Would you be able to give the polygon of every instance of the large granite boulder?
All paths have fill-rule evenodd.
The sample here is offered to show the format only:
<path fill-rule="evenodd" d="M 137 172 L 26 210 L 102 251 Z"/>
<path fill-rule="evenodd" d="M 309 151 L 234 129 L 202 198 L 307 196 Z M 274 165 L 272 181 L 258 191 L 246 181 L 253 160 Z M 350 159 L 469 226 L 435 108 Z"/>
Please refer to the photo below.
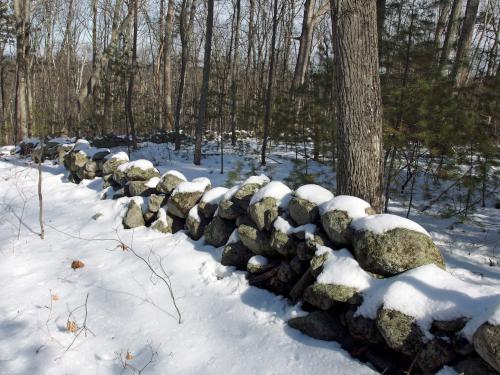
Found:
<path fill-rule="evenodd" d="M 227 243 L 229 238 L 236 227 L 234 221 L 226 220 L 216 215 L 211 222 L 205 227 L 204 233 L 206 242 L 211 245 L 217 247 L 223 246 Z"/>
<path fill-rule="evenodd" d="M 186 177 L 181 173 L 177 171 L 173 170 L 169 170 L 161 176 L 160 181 L 156 187 L 157 191 L 161 193 L 167 194 L 171 194 L 178 185 L 183 182 L 187 181 Z"/>
<path fill-rule="evenodd" d="M 496 325 L 486 322 L 478 328 L 473 337 L 473 342 L 475 350 L 481 357 L 484 360 L 497 371 L 500 372 L 500 325 Z"/>
<path fill-rule="evenodd" d="M 135 199 L 133 199 L 129 202 L 126 213 L 123 219 L 123 224 L 126 229 L 130 229 L 146 225 L 143 215 L 143 211 L 141 203 Z"/>
<path fill-rule="evenodd" d="M 383 214 L 370 216 L 354 220 L 351 225 L 354 231 L 353 238 L 353 246 L 356 259 L 365 270 L 384 276 L 390 276 L 427 264 L 433 263 L 440 267 L 445 268 L 443 256 L 426 231 L 418 224 L 410 220 L 395 215 Z"/>
<path fill-rule="evenodd" d="M 205 181 L 197 182 L 193 181 L 191 182 L 181 182 L 173 191 L 167 203 L 168 211 L 171 214 L 181 218 L 186 218 L 189 212 L 198 202 L 206 190 L 210 188 L 210 184 Z"/>
<path fill-rule="evenodd" d="M 331 312 L 319 311 L 314 311 L 305 316 L 293 318 L 287 321 L 289 326 L 300 331 L 309 336 L 320 340 L 329 341 L 341 341 L 347 334 L 346 330 L 337 315 Z"/>

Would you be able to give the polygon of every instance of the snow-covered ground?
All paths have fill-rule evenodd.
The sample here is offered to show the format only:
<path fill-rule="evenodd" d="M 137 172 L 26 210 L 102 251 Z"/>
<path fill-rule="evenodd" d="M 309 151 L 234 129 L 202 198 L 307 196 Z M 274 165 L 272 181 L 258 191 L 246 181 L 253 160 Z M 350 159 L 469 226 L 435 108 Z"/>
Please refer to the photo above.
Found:
<path fill-rule="evenodd" d="M 221 250 L 191 240 L 183 233 L 165 235 L 147 228 L 123 230 L 121 220 L 129 198 L 101 201 L 101 178 L 76 185 L 68 182 L 63 168 L 46 163 L 43 167 L 43 188 L 46 231 L 43 241 L 39 236 L 37 185 L 37 170 L 23 161 L 7 158 L 0 162 L 0 281 L 2 293 L 0 301 L 0 374 L 108 374 L 136 372 L 146 366 L 144 373 L 171 374 L 310 374 L 315 373 L 356 374 L 373 373 L 370 367 L 355 360 L 337 344 L 312 339 L 288 327 L 285 320 L 302 312 L 299 308 L 266 291 L 248 286 L 244 273 L 220 265 Z M 475 212 L 476 220 L 485 225 L 457 224 L 456 220 L 413 214 L 411 218 L 423 226 L 442 250 L 451 273 L 463 280 L 500 288 L 500 268 L 498 264 L 498 235 L 500 220 L 497 209 L 487 208 Z M 172 169 L 180 170 L 189 180 L 204 176 L 210 178 L 213 186 L 229 186 L 251 174 L 265 173 L 274 180 L 287 180 L 297 166 L 285 153 L 272 155 L 265 170 L 256 167 L 257 155 L 225 154 L 224 173 L 220 174 L 220 155 L 209 156 L 201 166 L 193 166 L 188 150 L 175 154 L 163 145 L 149 144 L 134 154 L 131 159 L 148 158 L 162 173 Z M 168 289 L 132 251 L 119 246 L 119 240 L 147 259 L 156 272 L 162 274 L 161 265 L 170 279 L 182 319 L 180 325 Z M 329 187 L 334 181 L 328 165 L 310 162 L 309 172 L 315 174 L 317 182 Z M 391 203 L 391 212 L 403 214 L 406 208 L 401 202 Z M 68 322 L 76 322 L 78 338 L 68 330 Z M 85 266 L 74 270 L 70 266 L 73 260 L 81 260 Z"/>

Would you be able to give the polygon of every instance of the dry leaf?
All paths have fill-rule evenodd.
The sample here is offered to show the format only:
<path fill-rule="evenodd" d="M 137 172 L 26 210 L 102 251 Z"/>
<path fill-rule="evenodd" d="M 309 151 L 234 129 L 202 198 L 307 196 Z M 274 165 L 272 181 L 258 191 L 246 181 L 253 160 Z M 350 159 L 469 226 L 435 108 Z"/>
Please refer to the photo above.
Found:
<path fill-rule="evenodd" d="M 61 298 L 56 294 L 51 294 L 51 297 L 52 301 L 57 301 Z"/>
<path fill-rule="evenodd" d="M 82 261 L 78 260 L 74 260 L 71 264 L 71 268 L 75 270 L 79 268 L 83 268 L 85 265 Z"/>
<path fill-rule="evenodd" d="M 75 321 L 72 321 L 68 320 L 67 323 L 67 330 L 70 332 L 75 333 L 78 329 L 78 327 Z"/>
<path fill-rule="evenodd" d="M 131 353 L 127 351 L 127 353 L 125 357 L 126 360 L 129 361 L 133 359 L 134 357 Z"/>

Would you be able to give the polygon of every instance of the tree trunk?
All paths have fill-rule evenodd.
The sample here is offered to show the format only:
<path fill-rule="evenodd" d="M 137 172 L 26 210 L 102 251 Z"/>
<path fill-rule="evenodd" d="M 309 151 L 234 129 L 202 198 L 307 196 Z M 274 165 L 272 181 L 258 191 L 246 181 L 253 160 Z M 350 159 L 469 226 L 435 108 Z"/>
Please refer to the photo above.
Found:
<path fill-rule="evenodd" d="M 300 39 L 298 55 L 293 78 L 292 83 L 292 93 L 304 84 L 312 42 L 313 30 L 313 13 L 315 1 L 313 0 L 306 0 L 304 6 L 304 13 L 302 25 L 302 30 Z"/>
<path fill-rule="evenodd" d="M 384 32 L 384 28 L 386 9 L 386 0 L 377 0 L 377 24 L 378 42 L 379 56 L 379 60 L 381 60 L 382 54 L 382 40 Z"/>
<path fill-rule="evenodd" d="M 232 72 L 231 91 L 231 141 L 233 148 L 236 144 L 236 117 L 237 95 L 238 86 L 237 82 L 238 72 L 238 62 L 239 40 L 240 18 L 240 14 L 241 0 L 236 0 L 236 7 L 235 12 L 236 14 L 234 30 L 234 52 Z"/>
<path fill-rule="evenodd" d="M 138 9 L 137 0 L 131 0 L 132 4 L 128 5 L 132 7 L 133 17 L 133 31 L 132 48 L 132 52 L 131 63 L 129 69 L 129 78 L 127 94 L 126 109 L 127 116 L 128 122 L 130 126 L 130 130 L 132 138 L 132 142 L 134 150 L 137 149 L 137 141 L 134 118 L 133 113 L 133 97 L 135 74 L 137 62 L 137 44 L 138 22 Z"/>
<path fill-rule="evenodd" d="M 275 49 L 277 29 L 278 19 L 277 21 L 278 5 L 278 0 L 274 0 L 273 11 L 272 36 L 271 38 L 270 55 L 268 77 L 267 93 L 266 93 L 264 121 L 264 130 L 262 147 L 261 152 L 261 165 L 266 165 L 266 159 L 267 143 L 269 134 L 271 118 L 272 92 L 274 75 L 275 55 Z"/>
<path fill-rule="evenodd" d="M 467 56 L 469 52 L 472 40 L 479 4 L 479 0 L 468 0 L 467 3 L 465 17 L 458 43 L 456 55 L 451 77 L 454 80 L 457 87 L 463 86 L 466 82 L 469 71 L 469 60 Z"/>
<path fill-rule="evenodd" d="M 194 165 L 201 165 L 201 147 L 204 129 L 206 112 L 206 108 L 209 85 L 211 62 L 212 39 L 213 29 L 213 20 L 214 0 L 208 0 L 208 10 L 206 28 L 205 46 L 204 57 L 203 78 L 200 99 L 198 118 L 195 135 Z"/>
<path fill-rule="evenodd" d="M 451 49 L 456 37 L 458 31 L 459 21 L 459 17 L 461 12 L 462 4 L 462 0 L 454 0 L 452 6 L 445 38 L 443 45 L 439 62 L 439 71 L 443 74 L 445 74 L 447 69 L 449 56 Z"/>
<path fill-rule="evenodd" d="M 16 24 L 16 81 L 15 104 L 15 142 L 17 143 L 30 133 L 28 91 L 28 57 L 29 53 L 30 5 L 30 0 L 13 0 L 14 12 Z"/>
<path fill-rule="evenodd" d="M 377 15 L 375 2 L 359 0 L 332 0 L 335 17 L 334 31 L 335 37 L 334 42 L 337 100 L 337 147 L 338 157 L 337 180 L 337 194 L 353 195 L 368 201 L 379 213 L 383 207 L 382 191 L 383 174 L 382 143 L 382 113 L 378 55 Z"/>
<path fill-rule="evenodd" d="M 436 52 L 436 56 L 439 56 L 437 52 L 439 51 L 441 43 L 441 39 L 445 29 L 446 24 L 446 20 L 450 9 L 451 0 L 440 0 L 439 5 L 439 10 L 438 19 L 435 32 L 434 39 L 434 47 Z"/>
<path fill-rule="evenodd" d="M 164 44 L 163 49 L 164 71 L 164 78 L 163 87 L 164 91 L 163 106 L 163 128 L 167 130 L 172 130 L 174 127 L 174 119 L 172 101 L 172 61 L 171 63 L 172 56 L 174 9 L 174 0 L 169 0 L 167 10 L 165 28 Z"/>

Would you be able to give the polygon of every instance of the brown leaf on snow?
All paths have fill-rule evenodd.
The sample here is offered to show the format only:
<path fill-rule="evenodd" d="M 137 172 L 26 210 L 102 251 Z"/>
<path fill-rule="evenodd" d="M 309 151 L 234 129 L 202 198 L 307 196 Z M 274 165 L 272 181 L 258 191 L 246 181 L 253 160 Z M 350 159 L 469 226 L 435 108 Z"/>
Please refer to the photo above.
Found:
<path fill-rule="evenodd" d="M 71 264 L 71 268 L 75 270 L 79 268 L 83 268 L 85 265 L 82 261 L 78 260 L 73 260 Z"/>
<path fill-rule="evenodd" d="M 67 320 L 67 330 L 70 332 L 75 333 L 78 329 L 77 323 L 74 321 Z"/>
<path fill-rule="evenodd" d="M 52 301 L 57 301 L 61 298 L 56 294 L 51 294 L 51 297 Z"/>
<path fill-rule="evenodd" d="M 126 360 L 129 361 L 133 359 L 134 357 L 131 353 L 127 351 L 127 353 L 125 357 Z"/>

